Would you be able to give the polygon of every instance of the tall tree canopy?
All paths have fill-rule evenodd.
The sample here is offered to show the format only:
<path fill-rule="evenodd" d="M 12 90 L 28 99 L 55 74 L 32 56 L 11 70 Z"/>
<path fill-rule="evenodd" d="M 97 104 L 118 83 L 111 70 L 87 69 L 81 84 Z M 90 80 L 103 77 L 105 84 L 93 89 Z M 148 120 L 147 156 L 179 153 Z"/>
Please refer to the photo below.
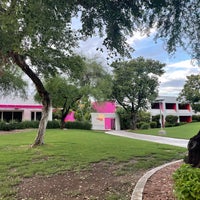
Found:
<path fill-rule="evenodd" d="M 126 112 L 130 114 L 131 122 L 131 128 L 136 130 L 137 115 L 139 110 L 143 109 L 143 110 L 147 109 L 148 103 L 155 99 L 158 94 L 158 87 L 159 83 L 157 78 L 164 73 L 163 67 L 166 66 L 158 61 L 155 61 L 150 59 L 146 59 L 139 57 L 137 59 L 125 62 L 117 63 L 112 64 L 114 76 L 113 85 L 113 98 L 117 100 L 117 101 L 126 111 Z"/>
<path fill-rule="evenodd" d="M 196 111 L 200 111 L 200 75 L 189 75 L 191 76 L 187 76 L 187 79 L 184 85 L 182 90 L 179 95 L 178 99 L 182 101 L 183 102 L 189 101 L 191 103 L 192 109 Z"/>
<path fill-rule="evenodd" d="M 77 59 L 77 65 L 70 65 L 73 47 L 77 45 L 77 40 L 87 38 L 97 33 L 104 38 L 103 44 L 114 54 L 118 53 L 124 56 L 130 55 L 129 52 L 130 49 L 126 42 L 126 35 L 133 35 L 133 31 L 139 31 L 147 32 L 153 27 L 157 29 L 157 36 L 165 39 L 168 52 L 173 53 L 177 46 L 183 46 L 189 51 L 193 57 L 199 59 L 199 36 L 200 32 L 199 13 L 199 0 L 178 0 L 174 1 L 168 0 L 161 0 L 157 1 L 153 0 L 136 1 L 130 0 L 123 1 L 119 0 L 69 0 L 61 0 L 57 1 L 53 0 L 2 0 L 0 3 L 0 66 L 16 64 L 24 73 L 28 75 L 35 85 L 44 105 L 43 113 L 39 128 L 38 135 L 34 144 L 43 144 L 43 137 L 45 130 L 51 101 L 48 93 L 45 89 L 41 80 L 41 76 L 45 76 L 54 75 L 58 70 L 70 73 L 79 70 L 80 64 Z M 81 28 L 74 32 L 71 27 L 72 18 L 78 16 L 81 20 Z"/>

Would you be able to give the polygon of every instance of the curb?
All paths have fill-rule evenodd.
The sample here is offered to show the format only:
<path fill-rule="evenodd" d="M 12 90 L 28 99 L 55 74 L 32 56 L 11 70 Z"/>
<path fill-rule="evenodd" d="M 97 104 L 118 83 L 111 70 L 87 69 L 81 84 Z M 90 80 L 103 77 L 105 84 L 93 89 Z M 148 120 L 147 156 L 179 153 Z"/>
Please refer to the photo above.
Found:
<path fill-rule="evenodd" d="M 165 164 L 157 167 L 149 171 L 140 178 L 135 187 L 132 194 L 131 199 L 132 200 L 142 200 L 143 198 L 143 192 L 145 185 L 147 181 L 154 173 L 163 168 L 172 164 L 174 164 L 182 161 L 183 160 L 179 160 L 175 161 L 168 163 Z"/>

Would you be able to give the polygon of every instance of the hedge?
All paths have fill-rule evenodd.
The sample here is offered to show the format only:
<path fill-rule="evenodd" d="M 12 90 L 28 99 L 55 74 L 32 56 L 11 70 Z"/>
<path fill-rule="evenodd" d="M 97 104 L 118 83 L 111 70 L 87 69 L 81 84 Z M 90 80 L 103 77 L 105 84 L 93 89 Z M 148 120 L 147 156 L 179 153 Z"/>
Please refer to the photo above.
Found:
<path fill-rule="evenodd" d="M 0 122 L 0 130 L 5 131 L 9 131 L 17 129 L 35 128 L 38 128 L 39 126 L 39 121 L 24 121 L 22 122 L 14 122 L 10 123 L 4 122 Z M 92 126 L 91 123 L 85 121 L 85 122 L 80 121 L 77 121 L 73 122 L 66 122 L 65 124 L 65 128 L 74 129 L 80 129 L 91 130 Z M 56 120 L 52 120 L 54 121 L 48 121 L 47 125 L 47 129 L 55 129 L 60 128 L 60 122 Z"/>
<path fill-rule="evenodd" d="M 91 130 L 92 126 L 91 123 L 90 123 L 87 121 L 75 121 L 73 122 L 66 122 L 65 124 L 65 128 L 72 129 L 78 129 Z"/>

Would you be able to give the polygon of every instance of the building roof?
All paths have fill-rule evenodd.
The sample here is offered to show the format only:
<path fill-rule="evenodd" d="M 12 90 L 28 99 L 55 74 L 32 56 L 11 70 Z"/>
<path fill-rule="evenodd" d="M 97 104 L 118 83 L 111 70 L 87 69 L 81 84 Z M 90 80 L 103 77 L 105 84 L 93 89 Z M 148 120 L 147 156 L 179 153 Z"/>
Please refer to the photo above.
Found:
<path fill-rule="evenodd" d="M 26 98 L 22 98 L 15 96 L 1 96 L 0 99 L 0 104 L 5 104 L 9 105 L 7 104 L 13 105 L 11 104 L 18 105 L 40 105 L 42 104 L 37 102 L 32 98 L 34 97 L 29 96 L 29 97 L 25 99 Z"/>

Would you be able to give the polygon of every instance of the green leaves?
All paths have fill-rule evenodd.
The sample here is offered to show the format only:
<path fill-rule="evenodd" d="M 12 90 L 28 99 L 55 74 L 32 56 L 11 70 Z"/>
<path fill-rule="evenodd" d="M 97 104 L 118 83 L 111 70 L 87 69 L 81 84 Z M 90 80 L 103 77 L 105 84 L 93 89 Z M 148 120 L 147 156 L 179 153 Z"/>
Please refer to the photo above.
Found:
<path fill-rule="evenodd" d="M 148 59 L 146 60 L 140 57 L 136 59 L 126 62 L 113 63 L 112 66 L 114 68 L 113 72 L 114 76 L 113 85 L 113 97 L 117 99 L 119 103 L 125 107 L 131 106 L 132 103 L 135 107 L 131 109 L 137 110 L 140 108 L 145 108 L 147 104 L 147 100 L 151 100 L 155 97 L 157 93 L 158 81 L 158 77 L 164 73 L 163 69 L 164 65 L 162 63 Z"/>
<path fill-rule="evenodd" d="M 181 92 L 180 93 L 178 98 L 184 102 L 185 101 L 189 101 L 191 103 L 192 107 L 195 111 L 200 111 L 200 75 L 189 75 L 191 76 L 187 76 L 187 79 Z"/>
<path fill-rule="evenodd" d="M 173 174 L 173 178 L 175 182 L 175 193 L 176 197 L 180 200 L 189 200 L 187 199 L 194 200 L 200 200 L 200 195 L 199 197 L 200 191 L 200 169 L 198 168 L 192 168 L 190 165 L 184 164 Z"/>
<path fill-rule="evenodd" d="M 158 77 L 164 73 L 163 68 L 165 65 L 157 61 L 146 59 L 139 57 L 139 58 L 132 60 L 124 62 L 116 62 L 112 64 L 113 70 L 113 85 L 112 92 L 113 98 L 117 100 L 117 101 L 127 112 L 131 113 L 131 117 L 133 122 L 133 129 L 135 129 L 137 120 L 136 117 L 137 112 L 141 109 L 145 110 L 149 102 L 155 99 L 157 95 L 157 88 L 159 84 L 158 81 Z"/>
<path fill-rule="evenodd" d="M 22 78 L 22 73 L 14 66 L 10 67 L 2 67 L 0 70 L 0 93 L 3 95 L 9 95 L 13 93 L 16 95 L 20 95 L 23 97 L 27 96 L 26 95 L 26 90 L 27 84 Z"/>

